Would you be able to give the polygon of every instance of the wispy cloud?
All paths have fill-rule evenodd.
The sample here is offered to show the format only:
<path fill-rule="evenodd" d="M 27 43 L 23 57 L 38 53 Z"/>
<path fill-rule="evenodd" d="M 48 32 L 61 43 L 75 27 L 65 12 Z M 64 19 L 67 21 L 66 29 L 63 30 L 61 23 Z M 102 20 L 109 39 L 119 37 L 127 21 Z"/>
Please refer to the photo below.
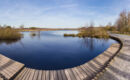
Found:
<path fill-rule="evenodd" d="M 89 22 L 94 21 L 96 26 L 97 25 L 103 24 L 102 25 L 109 23 L 107 22 L 114 22 L 117 18 L 119 13 L 124 9 L 130 10 L 130 8 L 129 4 L 130 0 L 108 0 L 110 1 L 104 0 L 81 0 L 83 1 L 75 0 L 5 0 L 1 3 L 0 4 L 0 24 L 6 24 L 13 25 L 17 26 L 23 24 L 26 26 L 30 26 L 47 27 L 79 27 Z"/>

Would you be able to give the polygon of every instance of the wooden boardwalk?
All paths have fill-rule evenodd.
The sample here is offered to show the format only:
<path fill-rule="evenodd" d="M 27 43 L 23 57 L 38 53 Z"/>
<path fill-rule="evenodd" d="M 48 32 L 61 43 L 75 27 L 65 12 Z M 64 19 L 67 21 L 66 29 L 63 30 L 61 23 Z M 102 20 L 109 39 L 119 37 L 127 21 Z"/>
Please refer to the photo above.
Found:
<path fill-rule="evenodd" d="M 3 78 L 4 79 L 8 79 L 6 80 L 13 78 L 15 74 L 16 75 L 24 66 L 24 64 L 18 62 L 4 56 L 0 54 L 0 80 Z"/>
<path fill-rule="evenodd" d="M 101 74 L 96 77 L 95 76 L 95 80 L 130 80 L 130 36 L 125 35 L 113 34 L 111 35 L 114 36 L 118 38 L 122 41 L 123 45 L 121 50 L 119 51 L 117 56 L 114 57 L 112 61 L 111 61 L 109 65 L 102 73 L 103 74 Z"/>
<path fill-rule="evenodd" d="M 26 67 L 18 74 L 14 80 L 89 80 L 93 78 L 96 74 L 102 70 L 110 59 L 118 50 L 120 46 L 119 44 L 114 44 L 103 53 L 98 56 L 92 60 L 82 65 L 72 68 L 61 70 L 39 70 L 27 68 Z"/>

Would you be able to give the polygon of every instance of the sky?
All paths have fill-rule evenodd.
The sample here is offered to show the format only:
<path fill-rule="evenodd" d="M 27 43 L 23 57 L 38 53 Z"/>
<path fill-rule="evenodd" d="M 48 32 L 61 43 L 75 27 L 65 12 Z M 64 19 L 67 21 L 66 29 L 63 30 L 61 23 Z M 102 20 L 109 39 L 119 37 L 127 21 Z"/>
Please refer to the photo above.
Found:
<path fill-rule="evenodd" d="M 84 26 L 92 22 L 97 26 L 100 25 L 105 25 L 110 22 L 113 23 L 115 22 L 118 17 L 120 12 L 124 10 L 130 11 L 130 0 L 0 0 L 0 25 L 4 25 L 5 24 L 13 26 L 18 27 L 21 25 L 23 25 L 26 27 L 32 27 L 51 28 L 75 28 Z"/>

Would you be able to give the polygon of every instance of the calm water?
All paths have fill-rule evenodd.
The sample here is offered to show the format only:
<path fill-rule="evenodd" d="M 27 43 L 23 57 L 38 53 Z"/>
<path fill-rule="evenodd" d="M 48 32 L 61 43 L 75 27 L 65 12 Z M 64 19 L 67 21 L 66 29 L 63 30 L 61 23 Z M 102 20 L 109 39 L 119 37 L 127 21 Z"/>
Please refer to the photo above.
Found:
<path fill-rule="evenodd" d="M 88 61 L 92 59 L 101 53 L 109 47 L 112 43 L 116 43 L 117 42 L 111 39 L 105 40 L 101 39 L 87 38 L 69 37 L 64 37 L 63 34 L 66 33 L 77 33 L 77 31 L 43 31 L 41 32 L 36 32 L 36 36 L 34 35 L 30 35 L 33 33 L 31 32 L 23 32 L 24 35 L 22 39 L 17 41 L 0 41 L 0 53 L 8 57 L 25 64 L 27 67 L 37 69 L 52 70 L 70 68 L 83 64 Z"/>

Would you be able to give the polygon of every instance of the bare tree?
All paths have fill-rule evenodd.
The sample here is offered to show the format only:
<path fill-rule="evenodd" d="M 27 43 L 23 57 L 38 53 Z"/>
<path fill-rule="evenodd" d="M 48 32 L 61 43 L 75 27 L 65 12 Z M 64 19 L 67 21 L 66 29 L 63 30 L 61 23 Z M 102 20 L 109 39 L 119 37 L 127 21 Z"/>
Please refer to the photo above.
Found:
<path fill-rule="evenodd" d="M 128 26 L 128 31 L 130 31 L 130 12 L 128 12 L 128 25 L 127 28 Z"/>
<path fill-rule="evenodd" d="M 126 30 L 128 23 L 128 16 L 126 11 L 122 11 L 124 12 L 121 12 L 119 17 L 116 23 L 116 25 L 119 31 L 122 32 L 126 31 Z"/>

